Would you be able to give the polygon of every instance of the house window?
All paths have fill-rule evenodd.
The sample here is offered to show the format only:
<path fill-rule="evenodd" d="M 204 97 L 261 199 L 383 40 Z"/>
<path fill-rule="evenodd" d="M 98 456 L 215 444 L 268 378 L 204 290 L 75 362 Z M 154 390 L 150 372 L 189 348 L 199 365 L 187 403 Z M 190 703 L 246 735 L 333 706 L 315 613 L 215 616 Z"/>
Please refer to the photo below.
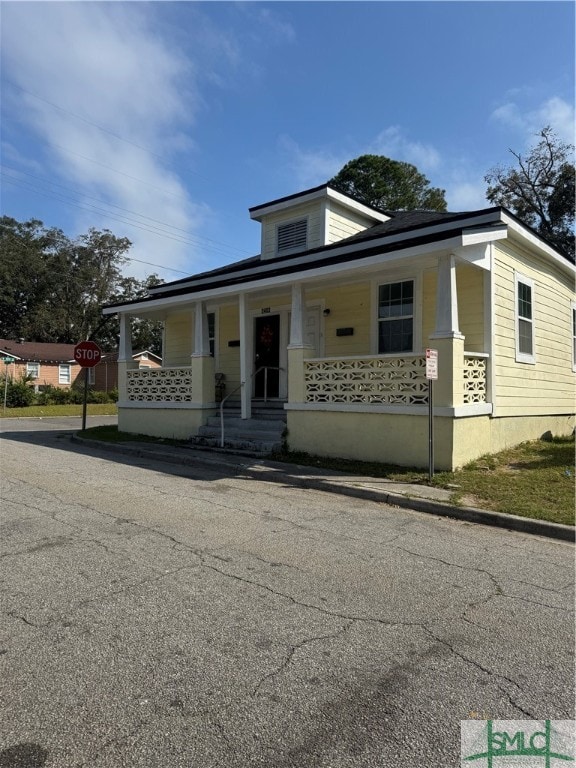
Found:
<path fill-rule="evenodd" d="M 37 362 L 28 362 L 26 366 L 26 373 L 31 379 L 35 380 L 39 379 L 40 375 L 40 364 Z"/>
<path fill-rule="evenodd" d="M 414 280 L 407 280 L 380 285 L 378 289 L 378 354 L 413 352 L 414 289 Z"/>
<path fill-rule="evenodd" d="M 306 249 L 307 245 L 307 218 L 282 224 L 279 224 L 277 228 L 277 254 L 283 254 L 292 251 Z"/>
<path fill-rule="evenodd" d="M 71 368 L 69 364 L 60 364 L 59 367 L 59 379 L 58 377 L 59 384 L 70 384 L 71 380 Z"/>
<path fill-rule="evenodd" d="M 88 381 L 89 385 L 95 385 L 96 379 L 96 372 L 95 367 L 92 367 L 88 369 Z"/>
<path fill-rule="evenodd" d="M 210 354 L 213 358 L 215 355 L 215 312 L 210 312 L 212 313 L 207 313 L 208 327 L 209 346 L 210 350 Z"/>
<path fill-rule="evenodd" d="M 533 282 L 529 279 L 517 274 L 515 282 L 516 282 L 516 360 L 520 362 L 535 363 L 534 350 L 534 336 L 533 303 L 534 299 Z"/>

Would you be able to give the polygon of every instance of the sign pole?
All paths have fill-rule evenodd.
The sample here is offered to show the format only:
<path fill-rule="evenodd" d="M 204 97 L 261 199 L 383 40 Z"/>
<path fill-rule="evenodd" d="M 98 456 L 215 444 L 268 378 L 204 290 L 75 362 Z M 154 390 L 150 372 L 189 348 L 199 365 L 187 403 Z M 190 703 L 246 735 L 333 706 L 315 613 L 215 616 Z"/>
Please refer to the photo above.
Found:
<path fill-rule="evenodd" d="M 86 430 L 86 423 L 87 403 L 89 379 L 89 369 L 95 366 L 100 362 L 102 355 L 101 350 L 95 342 L 87 340 L 77 344 L 74 349 L 74 360 L 85 370 L 83 408 L 82 419 L 82 431 Z"/>
<path fill-rule="evenodd" d="M 428 380 L 428 397 L 429 441 L 429 482 L 432 481 L 434 474 L 434 431 L 433 408 L 433 381 L 430 377 Z"/>
<path fill-rule="evenodd" d="M 89 368 L 85 366 L 84 370 L 85 374 L 84 379 L 84 393 L 83 402 L 82 425 L 82 432 L 86 429 L 87 403 L 88 392 L 89 374 Z"/>
<path fill-rule="evenodd" d="M 4 411 L 4 416 L 6 411 L 7 397 L 8 374 L 7 372 L 8 370 L 8 364 L 5 360 L 5 378 L 4 397 L 4 401 L 3 405 Z"/>
<path fill-rule="evenodd" d="M 425 364 L 426 362 L 426 377 L 428 384 L 428 443 L 429 483 L 431 483 L 434 475 L 434 435 L 433 412 L 433 380 L 438 379 L 438 351 L 434 349 L 426 349 Z"/>
<path fill-rule="evenodd" d="M 4 372 L 5 377 L 4 398 L 3 404 L 4 414 L 5 415 L 7 404 L 7 397 L 8 375 L 8 366 L 16 359 L 11 357 L 7 357 L 1 358 L 5 365 L 5 374 Z M 11 378 L 14 379 L 13 375 Z"/>

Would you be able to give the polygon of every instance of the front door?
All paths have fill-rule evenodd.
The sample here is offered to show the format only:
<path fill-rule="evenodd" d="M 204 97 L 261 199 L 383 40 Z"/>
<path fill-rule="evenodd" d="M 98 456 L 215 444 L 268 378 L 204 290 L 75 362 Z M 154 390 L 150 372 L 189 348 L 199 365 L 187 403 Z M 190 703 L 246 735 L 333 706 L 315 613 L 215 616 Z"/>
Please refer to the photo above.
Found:
<path fill-rule="evenodd" d="M 280 332 L 280 315 L 266 315 L 255 318 L 255 341 L 254 346 L 255 358 L 254 369 L 256 373 L 254 379 L 254 397 L 259 398 L 277 398 L 279 394 Z"/>

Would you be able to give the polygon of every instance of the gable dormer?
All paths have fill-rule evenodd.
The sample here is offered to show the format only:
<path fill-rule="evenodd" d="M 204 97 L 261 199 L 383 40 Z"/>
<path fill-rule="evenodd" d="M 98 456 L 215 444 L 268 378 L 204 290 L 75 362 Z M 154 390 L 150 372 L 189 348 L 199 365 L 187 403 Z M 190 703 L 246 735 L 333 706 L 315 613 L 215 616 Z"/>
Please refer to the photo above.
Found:
<path fill-rule="evenodd" d="M 333 243 L 351 236 L 376 224 L 389 220 L 389 216 L 352 199 L 325 184 L 321 186 L 258 206 L 249 209 L 251 218 L 261 223 L 261 256 L 263 260 L 290 255 Z"/>

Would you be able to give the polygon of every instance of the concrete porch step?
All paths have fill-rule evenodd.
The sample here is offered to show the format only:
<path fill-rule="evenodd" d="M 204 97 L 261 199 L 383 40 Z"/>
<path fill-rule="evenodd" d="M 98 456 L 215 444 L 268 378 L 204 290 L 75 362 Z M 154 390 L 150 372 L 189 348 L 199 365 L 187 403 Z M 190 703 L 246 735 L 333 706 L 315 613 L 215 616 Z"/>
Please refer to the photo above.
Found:
<path fill-rule="evenodd" d="M 281 449 L 283 433 L 286 427 L 285 412 L 278 412 L 276 418 L 272 418 L 269 410 L 267 418 L 240 419 L 239 413 L 226 411 L 224 419 L 224 450 L 248 455 L 262 456 Z M 191 438 L 190 443 L 191 447 L 212 450 L 222 450 L 220 445 L 221 437 L 221 430 L 220 415 L 210 416 L 206 425 L 201 426 L 197 435 Z"/>

